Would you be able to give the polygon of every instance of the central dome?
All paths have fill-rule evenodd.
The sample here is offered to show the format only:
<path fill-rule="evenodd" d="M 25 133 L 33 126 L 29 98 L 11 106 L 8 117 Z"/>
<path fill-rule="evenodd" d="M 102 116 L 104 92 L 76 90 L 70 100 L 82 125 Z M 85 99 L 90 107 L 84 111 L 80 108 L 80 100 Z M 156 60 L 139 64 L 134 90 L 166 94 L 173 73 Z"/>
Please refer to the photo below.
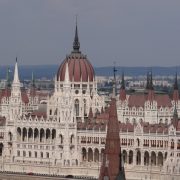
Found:
<path fill-rule="evenodd" d="M 70 55 L 67 56 L 60 66 L 57 73 L 57 81 L 64 81 L 65 77 L 66 65 L 66 63 L 68 63 L 69 75 L 70 81 L 79 82 L 88 82 L 88 81 L 92 82 L 94 79 L 95 74 L 94 71 L 93 67 L 85 55 L 84 55 L 79 51 L 80 47 L 80 45 L 78 36 L 77 23 L 76 25 L 75 36 L 73 46 L 73 50 Z"/>

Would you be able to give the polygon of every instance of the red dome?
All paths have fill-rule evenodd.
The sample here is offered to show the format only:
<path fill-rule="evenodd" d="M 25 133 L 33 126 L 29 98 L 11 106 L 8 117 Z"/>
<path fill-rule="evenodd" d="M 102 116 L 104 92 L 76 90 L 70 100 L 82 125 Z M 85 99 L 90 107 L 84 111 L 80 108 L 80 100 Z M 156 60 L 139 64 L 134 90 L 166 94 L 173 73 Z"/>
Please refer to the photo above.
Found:
<path fill-rule="evenodd" d="M 94 78 L 94 70 L 91 64 L 85 56 L 79 52 L 80 53 L 74 53 L 72 52 L 69 56 L 68 55 L 64 61 L 63 61 L 58 70 L 57 75 L 57 80 L 60 81 L 64 81 L 66 68 L 66 63 L 68 63 L 69 73 L 69 75 L 70 81 L 79 82 L 82 80 L 84 82 L 88 82 L 88 77 L 90 82 L 91 81 L 92 82 Z"/>

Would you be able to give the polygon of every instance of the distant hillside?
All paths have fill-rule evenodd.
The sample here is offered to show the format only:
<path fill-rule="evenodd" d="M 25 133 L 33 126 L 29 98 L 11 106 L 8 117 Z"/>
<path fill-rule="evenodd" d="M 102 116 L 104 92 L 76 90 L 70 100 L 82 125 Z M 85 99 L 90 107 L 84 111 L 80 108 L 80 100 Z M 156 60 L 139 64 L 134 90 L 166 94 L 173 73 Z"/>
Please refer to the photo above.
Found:
<path fill-rule="evenodd" d="M 19 68 L 20 78 L 23 79 L 30 79 L 31 77 L 32 72 L 34 72 L 34 75 L 36 79 L 46 78 L 48 79 L 52 79 L 55 75 L 57 71 L 59 66 L 57 65 L 31 65 L 27 66 L 20 66 Z M 147 71 L 151 69 L 150 67 L 117 67 L 117 75 L 122 73 L 122 69 L 124 71 L 125 75 L 131 76 L 135 76 L 146 75 Z M 176 70 L 180 69 L 180 67 L 152 67 L 153 75 L 167 76 L 175 74 Z M 95 70 L 96 75 L 105 76 L 112 76 L 113 74 L 113 67 L 96 67 Z M 0 69 L 0 79 L 4 79 L 6 76 L 7 66 L 1 66 Z M 10 71 L 11 79 L 13 74 L 14 68 L 13 66 L 10 66 Z"/>

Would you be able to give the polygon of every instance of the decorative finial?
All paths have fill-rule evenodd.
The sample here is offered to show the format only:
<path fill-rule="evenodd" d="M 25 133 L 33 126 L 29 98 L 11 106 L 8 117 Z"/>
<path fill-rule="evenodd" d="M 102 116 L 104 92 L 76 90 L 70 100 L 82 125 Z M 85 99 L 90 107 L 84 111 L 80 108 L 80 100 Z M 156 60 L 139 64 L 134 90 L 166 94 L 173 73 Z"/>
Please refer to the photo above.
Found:
<path fill-rule="evenodd" d="M 77 21 L 77 14 L 76 17 L 76 22 L 75 35 L 73 45 L 73 52 L 81 52 L 79 51 L 80 47 L 80 44 L 78 36 L 78 32 Z"/>

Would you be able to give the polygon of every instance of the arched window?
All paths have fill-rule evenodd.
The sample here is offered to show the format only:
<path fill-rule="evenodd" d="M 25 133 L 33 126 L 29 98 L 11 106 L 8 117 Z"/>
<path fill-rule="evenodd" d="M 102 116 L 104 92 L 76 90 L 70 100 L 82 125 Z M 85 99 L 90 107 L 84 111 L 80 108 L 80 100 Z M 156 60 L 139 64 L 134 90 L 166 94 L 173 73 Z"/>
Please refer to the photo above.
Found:
<path fill-rule="evenodd" d="M 84 116 L 87 116 L 86 105 L 86 99 L 83 100 L 84 106 Z"/>
<path fill-rule="evenodd" d="M 17 155 L 19 158 L 20 154 L 20 151 L 17 151 Z"/>
<path fill-rule="evenodd" d="M 79 100 L 77 98 L 75 101 L 75 115 L 78 116 L 79 116 Z"/>

